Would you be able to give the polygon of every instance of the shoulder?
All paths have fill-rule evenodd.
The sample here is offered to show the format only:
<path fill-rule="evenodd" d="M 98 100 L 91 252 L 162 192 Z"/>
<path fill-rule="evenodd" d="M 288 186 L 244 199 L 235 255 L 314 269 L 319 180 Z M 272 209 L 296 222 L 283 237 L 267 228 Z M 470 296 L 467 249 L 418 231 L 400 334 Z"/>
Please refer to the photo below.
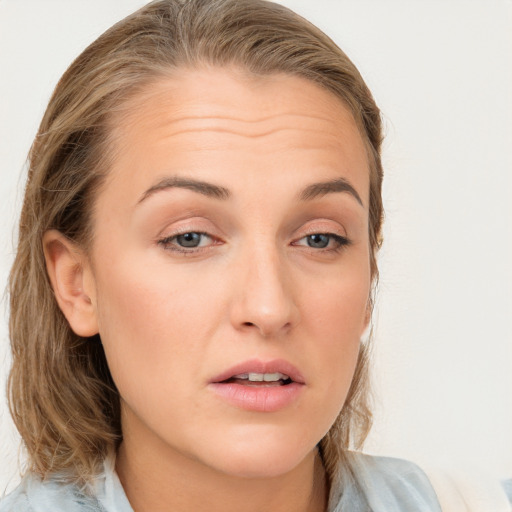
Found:
<path fill-rule="evenodd" d="M 392 457 L 372 456 L 364 454 L 357 454 L 355 465 L 356 471 L 358 471 L 370 503 L 375 511 L 380 510 L 407 511 L 414 510 L 420 512 L 440 512 L 441 510 L 435 491 L 425 472 L 417 465 L 410 461 Z"/>
<path fill-rule="evenodd" d="M 372 456 L 356 452 L 348 452 L 346 466 L 340 469 L 340 477 L 338 481 L 338 499 L 334 500 L 336 506 L 330 508 L 330 512 L 337 512 L 342 510 L 384 512 L 439 512 L 446 510 L 453 510 L 507 512 L 512 512 L 512 480 L 501 482 L 481 474 L 476 478 L 470 474 L 457 475 L 444 473 L 437 470 L 428 469 L 426 472 L 417 465 L 407 460 L 388 457 Z"/>
<path fill-rule="evenodd" d="M 392 457 L 371 455 L 359 452 L 349 452 L 350 462 L 356 467 L 362 468 L 371 473 L 373 477 L 393 480 L 400 479 L 413 475 L 416 479 L 419 475 L 421 479 L 426 478 L 426 475 L 417 464 L 408 460 Z"/>
<path fill-rule="evenodd" d="M 341 468 L 338 481 L 338 499 L 334 499 L 337 505 L 331 508 L 332 512 L 339 510 L 366 510 L 370 509 L 374 512 L 408 512 L 412 510 L 419 512 L 442 512 L 435 492 L 426 474 L 414 463 L 401 459 L 388 457 L 372 456 L 357 452 L 348 452 L 347 457 L 346 468 Z"/>
<path fill-rule="evenodd" d="M 94 497 L 85 495 L 74 485 L 65 483 L 56 478 L 52 478 L 44 481 L 32 474 L 27 474 L 22 480 L 20 484 L 9 494 L 0 499 L 0 512 L 104 512 L 104 509 Z"/>

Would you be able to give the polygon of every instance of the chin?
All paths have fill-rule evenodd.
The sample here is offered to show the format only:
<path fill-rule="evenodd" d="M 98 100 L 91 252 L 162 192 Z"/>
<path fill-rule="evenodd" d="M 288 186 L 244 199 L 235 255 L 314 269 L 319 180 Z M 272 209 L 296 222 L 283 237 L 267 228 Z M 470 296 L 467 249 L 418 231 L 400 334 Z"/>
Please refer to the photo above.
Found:
<path fill-rule="evenodd" d="M 243 478 L 275 478 L 291 472 L 303 462 L 305 458 L 316 450 L 316 442 L 305 443 L 302 435 L 297 437 L 259 433 L 253 433 L 243 437 L 235 436 L 227 442 L 210 445 L 218 448 L 209 452 L 210 466 L 228 475 Z"/>
<path fill-rule="evenodd" d="M 248 454 L 244 456 L 237 455 L 228 460 L 224 460 L 222 465 L 217 464 L 217 469 L 223 473 L 235 477 L 249 479 L 255 479 L 276 478 L 282 476 L 291 472 L 303 461 L 305 457 L 298 458 L 296 455 L 292 457 L 277 458 L 273 455 L 255 457 Z"/>

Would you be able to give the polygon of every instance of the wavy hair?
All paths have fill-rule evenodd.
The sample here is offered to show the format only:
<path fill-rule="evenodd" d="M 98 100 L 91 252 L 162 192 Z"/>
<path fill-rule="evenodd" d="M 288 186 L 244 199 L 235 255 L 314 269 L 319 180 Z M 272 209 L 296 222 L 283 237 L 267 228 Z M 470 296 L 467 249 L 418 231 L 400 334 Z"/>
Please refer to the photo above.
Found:
<path fill-rule="evenodd" d="M 17 252 L 10 276 L 10 335 L 13 360 L 8 382 L 9 407 L 28 454 L 28 470 L 44 476 L 57 471 L 67 471 L 78 481 L 85 483 L 97 473 L 104 458 L 122 439 L 119 396 L 109 371 L 99 336 L 84 339 L 73 332 L 58 306 L 47 274 L 41 239 L 47 230 L 55 229 L 85 248 L 91 241 L 91 217 L 95 195 L 106 176 L 113 156 L 109 123 L 127 100 L 154 80 L 180 69 L 204 64 L 216 66 L 236 66 L 255 74 L 285 73 L 305 78 L 332 92 L 351 110 L 367 149 L 370 176 L 369 230 L 371 268 L 374 286 L 377 278 L 376 253 L 380 245 L 383 212 L 381 195 L 382 169 L 380 154 L 382 135 L 380 112 L 356 67 L 336 44 L 315 26 L 283 6 L 262 0 L 156 0 L 117 23 L 89 46 L 69 67 L 56 86 L 29 154 L 29 170 L 20 222 Z M 371 426 L 368 385 L 369 345 L 361 342 L 359 358 L 350 390 L 339 417 L 319 445 L 328 475 L 332 473 L 348 448 L 361 446 Z"/>

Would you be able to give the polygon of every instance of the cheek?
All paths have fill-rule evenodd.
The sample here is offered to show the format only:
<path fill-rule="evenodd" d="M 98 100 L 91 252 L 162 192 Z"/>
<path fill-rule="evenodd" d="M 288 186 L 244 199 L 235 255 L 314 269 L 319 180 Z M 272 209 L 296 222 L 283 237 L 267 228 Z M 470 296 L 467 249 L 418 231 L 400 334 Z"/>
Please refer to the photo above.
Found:
<path fill-rule="evenodd" d="M 309 289 L 302 310 L 308 313 L 304 318 L 303 328 L 308 330 L 308 339 L 314 339 L 315 346 L 309 353 L 326 388 L 324 392 L 325 400 L 329 403 L 330 413 L 335 417 L 341 408 L 348 392 L 358 358 L 361 337 L 367 326 L 368 312 L 368 302 L 371 282 L 369 266 L 361 265 L 351 267 L 351 271 L 345 271 L 335 279 L 329 279 L 320 287 Z"/>
<path fill-rule="evenodd" d="M 340 348 L 354 338 L 358 340 L 365 328 L 367 320 L 371 285 L 371 280 L 369 263 L 364 252 L 360 258 L 354 258 L 336 272 L 323 276 L 314 286 L 311 280 L 304 280 L 301 310 L 315 326 L 315 328 L 323 331 L 327 339 L 338 340 Z"/>
<path fill-rule="evenodd" d="M 110 267 L 98 277 L 98 320 L 100 333 L 111 372 L 121 391 L 123 384 L 131 387 L 133 381 L 140 376 L 149 386 L 159 386 L 158 379 L 178 379 L 181 372 L 195 364 L 201 351 L 200 340 L 204 340 L 217 321 L 216 309 L 209 293 L 201 293 L 197 283 L 186 273 L 173 271 L 171 266 L 147 264 L 139 265 L 126 257 L 122 263 Z"/>

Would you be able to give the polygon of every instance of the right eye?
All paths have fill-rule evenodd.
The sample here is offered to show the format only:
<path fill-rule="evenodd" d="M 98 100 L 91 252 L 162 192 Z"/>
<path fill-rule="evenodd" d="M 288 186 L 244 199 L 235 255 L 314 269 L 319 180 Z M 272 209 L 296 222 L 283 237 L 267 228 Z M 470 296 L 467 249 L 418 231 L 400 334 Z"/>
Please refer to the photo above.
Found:
<path fill-rule="evenodd" d="M 209 246 L 213 243 L 212 237 L 206 233 L 190 231 L 190 232 L 175 234 L 164 238 L 158 241 L 158 244 L 163 246 L 166 249 L 181 252 L 194 252 L 194 249 L 198 249 Z"/>

